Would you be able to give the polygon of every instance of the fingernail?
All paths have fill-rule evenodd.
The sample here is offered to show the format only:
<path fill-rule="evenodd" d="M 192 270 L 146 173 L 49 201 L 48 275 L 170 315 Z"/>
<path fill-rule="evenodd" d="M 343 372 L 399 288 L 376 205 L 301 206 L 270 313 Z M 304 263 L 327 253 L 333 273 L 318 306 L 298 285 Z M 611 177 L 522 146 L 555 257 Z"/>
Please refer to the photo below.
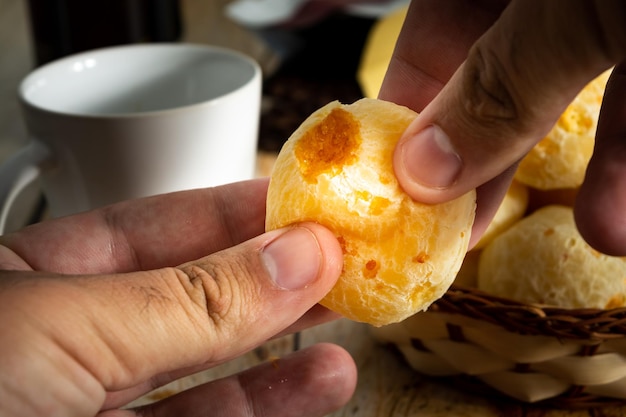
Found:
<path fill-rule="evenodd" d="M 285 233 L 272 242 L 262 250 L 261 255 L 262 260 L 271 277 L 278 286 L 288 290 L 295 290 L 305 288 L 317 279 L 320 270 L 322 258 L 320 246 L 314 234 L 308 229 L 301 227 L 296 227 Z"/>
<path fill-rule="evenodd" d="M 446 188 L 454 184 L 461 170 L 462 160 L 453 147 L 449 138 L 443 130 L 437 126 L 431 125 L 418 133 L 403 144 L 401 149 L 404 171 L 410 176 L 413 181 L 430 188 Z"/>

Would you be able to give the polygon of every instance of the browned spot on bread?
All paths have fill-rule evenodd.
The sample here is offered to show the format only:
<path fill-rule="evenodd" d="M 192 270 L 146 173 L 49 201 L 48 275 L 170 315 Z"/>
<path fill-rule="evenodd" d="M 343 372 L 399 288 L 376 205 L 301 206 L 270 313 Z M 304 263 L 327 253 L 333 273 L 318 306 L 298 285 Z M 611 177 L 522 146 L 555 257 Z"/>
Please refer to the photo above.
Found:
<path fill-rule="evenodd" d="M 327 172 L 340 171 L 343 166 L 356 162 L 356 151 L 361 144 L 360 125 L 358 120 L 349 112 L 340 108 L 334 108 L 322 121 L 306 132 L 296 145 L 294 151 L 304 178 L 308 183 L 316 183 L 318 175 Z"/>

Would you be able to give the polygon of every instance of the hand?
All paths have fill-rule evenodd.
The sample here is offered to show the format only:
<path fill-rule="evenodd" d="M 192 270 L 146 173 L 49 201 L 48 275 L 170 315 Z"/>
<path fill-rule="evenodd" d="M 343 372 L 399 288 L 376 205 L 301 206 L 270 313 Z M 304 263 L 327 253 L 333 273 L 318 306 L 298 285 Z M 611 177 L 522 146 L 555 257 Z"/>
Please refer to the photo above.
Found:
<path fill-rule="evenodd" d="M 237 357 L 273 337 L 336 317 L 316 304 L 334 284 L 342 268 L 341 248 L 332 233 L 316 224 L 305 224 L 263 234 L 267 181 L 259 180 L 204 190 L 191 191 L 126 202 L 76 216 L 44 222 L 0 238 L 0 399 L 0 416 L 61 415 L 65 416 L 188 415 L 229 415 L 322 416 L 348 401 L 355 387 L 355 365 L 347 353 L 335 345 L 322 344 L 299 352 L 278 361 L 278 367 L 268 363 L 231 377 L 209 383 L 138 410 L 116 410 L 159 385 Z"/>
<path fill-rule="evenodd" d="M 610 254 L 626 254 L 626 188 L 626 103 L 623 99 L 626 90 L 625 65 L 626 49 L 626 4 L 619 1 L 567 1 L 531 2 L 523 0 L 475 2 L 471 1 L 439 2 L 432 0 L 414 0 L 411 5 L 379 97 L 406 105 L 422 113 L 407 130 L 396 149 L 394 165 L 400 185 L 416 200 L 433 203 L 450 200 L 478 186 L 478 207 L 472 242 L 476 242 L 487 225 L 505 193 L 519 161 L 551 128 L 573 98 L 588 82 L 607 69 L 616 65 L 608 85 L 597 131 L 596 148 L 576 205 L 576 217 L 581 234 L 596 248 Z"/>

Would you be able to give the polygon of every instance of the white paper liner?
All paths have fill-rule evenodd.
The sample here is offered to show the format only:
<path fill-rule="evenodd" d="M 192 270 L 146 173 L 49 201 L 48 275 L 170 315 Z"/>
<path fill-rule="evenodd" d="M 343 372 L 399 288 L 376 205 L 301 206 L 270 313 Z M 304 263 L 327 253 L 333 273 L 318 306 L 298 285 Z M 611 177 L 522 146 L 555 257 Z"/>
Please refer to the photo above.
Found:
<path fill-rule="evenodd" d="M 574 387 L 583 387 L 584 393 L 613 398 L 626 399 L 626 337 L 608 340 L 597 346 L 597 342 L 582 340 L 559 339 L 555 337 L 517 334 L 493 324 L 461 315 L 424 311 L 400 323 L 372 329 L 375 338 L 382 342 L 395 344 L 410 366 L 421 373 L 434 376 L 468 375 L 477 377 L 487 385 L 513 398 L 526 402 L 534 402 L 554 398 Z M 581 355 L 586 345 L 599 348 L 592 356 Z"/>
<path fill-rule="evenodd" d="M 586 387 L 586 392 L 596 395 L 614 398 L 626 399 L 626 377 L 607 384 L 590 386 Z"/>
<path fill-rule="evenodd" d="M 501 372 L 483 375 L 479 378 L 488 385 L 509 396 L 525 402 L 535 402 L 551 398 L 559 395 L 567 391 L 570 385 L 566 382 L 544 374 L 530 373 Z"/>
<path fill-rule="evenodd" d="M 626 377 L 626 361 L 621 355 L 614 353 L 607 353 L 593 356 L 567 356 L 540 363 L 533 364 L 532 369 L 537 371 L 556 376 L 569 382 L 574 385 L 601 385 L 613 382 Z"/>
<path fill-rule="evenodd" d="M 449 363 L 435 354 L 418 350 L 412 346 L 404 344 L 396 345 L 412 368 L 420 371 L 421 373 L 432 376 L 445 376 L 456 375 L 460 372 Z"/>

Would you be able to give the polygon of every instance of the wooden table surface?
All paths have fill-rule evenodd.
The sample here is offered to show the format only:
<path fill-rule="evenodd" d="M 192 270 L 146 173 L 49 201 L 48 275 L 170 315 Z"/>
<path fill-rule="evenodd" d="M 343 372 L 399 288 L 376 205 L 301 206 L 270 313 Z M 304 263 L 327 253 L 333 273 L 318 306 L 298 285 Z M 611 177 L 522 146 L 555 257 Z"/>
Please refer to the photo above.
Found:
<path fill-rule="evenodd" d="M 330 342 L 342 346 L 353 356 L 359 371 L 359 378 L 355 394 L 347 405 L 333 413 L 329 417 L 396 417 L 404 416 L 421 417 L 609 417 L 626 416 L 626 406 L 578 410 L 561 410 L 525 405 L 512 401 L 497 401 L 476 395 L 468 394 L 456 389 L 452 383 L 422 376 L 413 371 L 393 348 L 379 344 L 371 335 L 369 326 L 342 319 L 303 331 L 299 336 L 299 343 L 302 348 L 321 342 Z M 270 342 L 242 357 L 217 367 L 169 384 L 137 401 L 135 405 L 153 401 L 204 382 L 229 375 L 276 357 L 293 352 L 295 344 L 295 336 L 287 336 Z"/>

